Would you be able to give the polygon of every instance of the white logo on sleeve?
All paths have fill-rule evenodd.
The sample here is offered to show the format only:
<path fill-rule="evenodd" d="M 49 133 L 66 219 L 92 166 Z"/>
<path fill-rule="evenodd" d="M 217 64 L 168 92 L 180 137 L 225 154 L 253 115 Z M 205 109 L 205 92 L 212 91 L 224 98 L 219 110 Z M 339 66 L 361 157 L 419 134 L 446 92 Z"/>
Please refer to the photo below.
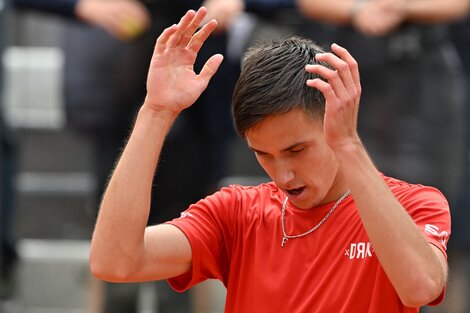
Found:
<path fill-rule="evenodd" d="M 187 212 L 182 212 L 181 211 L 180 218 L 193 217 L 194 219 L 194 217 L 191 213 Z"/>
<path fill-rule="evenodd" d="M 425 234 L 426 233 L 436 237 L 442 245 L 446 248 L 449 235 L 447 231 L 442 231 L 441 233 L 439 227 L 436 226 L 431 224 L 426 224 L 424 227 Z"/>

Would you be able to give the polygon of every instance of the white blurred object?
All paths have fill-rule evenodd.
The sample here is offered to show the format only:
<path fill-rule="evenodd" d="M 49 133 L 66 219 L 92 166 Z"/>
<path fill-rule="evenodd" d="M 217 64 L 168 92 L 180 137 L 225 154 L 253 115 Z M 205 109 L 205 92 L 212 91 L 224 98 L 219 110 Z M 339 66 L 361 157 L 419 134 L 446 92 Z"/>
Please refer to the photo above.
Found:
<path fill-rule="evenodd" d="M 88 313 L 88 288 L 90 276 L 88 268 L 89 241 L 67 240 L 52 240 L 24 239 L 19 242 L 18 247 L 20 262 L 17 275 L 18 275 L 17 300 L 25 313 L 57 312 L 64 313 Z"/>
<path fill-rule="evenodd" d="M 256 26 L 257 21 L 257 17 L 255 15 L 247 13 L 242 13 L 234 20 L 229 29 L 229 39 L 227 45 L 227 56 L 229 60 L 237 61 L 241 58 L 246 49 L 248 42 L 253 31 Z"/>
<path fill-rule="evenodd" d="M 3 57 L 3 64 L 5 72 L 3 111 L 7 122 L 13 127 L 22 128 L 38 128 L 55 129 L 62 128 L 65 124 L 65 116 L 63 108 L 63 73 L 64 57 L 63 52 L 60 48 L 54 47 L 9 47 L 5 49 Z"/>

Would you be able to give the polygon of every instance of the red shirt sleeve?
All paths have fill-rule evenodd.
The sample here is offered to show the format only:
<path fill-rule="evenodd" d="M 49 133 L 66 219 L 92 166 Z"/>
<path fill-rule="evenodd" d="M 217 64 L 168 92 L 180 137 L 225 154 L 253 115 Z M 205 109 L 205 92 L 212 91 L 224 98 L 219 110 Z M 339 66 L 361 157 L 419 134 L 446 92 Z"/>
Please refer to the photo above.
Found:
<path fill-rule="evenodd" d="M 184 274 L 167 280 L 172 288 L 180 292 L 187 290 L 196 284 L 207 279 L 218 279 L 225 283 L 228 275 L 229 261 L 229 249 L 232 232 L 230 228 L 233 224 L 231 221 L 236 201 L 234 191 L 234 187 L 222 188 L 222 190 L 190 206 L 185 212 L 181 213 L 181 217 L 175 219 L 167 223 L 179 227 L 187 237 L 190 243 L 192 251 L 192 265 L 191 270 Z"/>
<path fill-rule="evenodd" d="M 429 242 L 437 247 L 446 255 L 447 245 L 451 231 L 451 222 L 449 205 L 444 195 L 435 188 L 420 186 L 415 188 L 414 188 L 404 197 L 400 201 L 412 218 L 421 232 Z"/>
<path fill-rule="evenodd" d="M 451 219 L 449 205 L 444 195 L 435 188 L 417 185 L 399 199 L 414 221 L 421 232 L 425 237 L 429 243 L 439 248 L 447 259 L 447 245 L 451 231 Z M 428 305 L 437 305 L 443 301 L 446 289 L 444 288 L 440 296 Z"/>

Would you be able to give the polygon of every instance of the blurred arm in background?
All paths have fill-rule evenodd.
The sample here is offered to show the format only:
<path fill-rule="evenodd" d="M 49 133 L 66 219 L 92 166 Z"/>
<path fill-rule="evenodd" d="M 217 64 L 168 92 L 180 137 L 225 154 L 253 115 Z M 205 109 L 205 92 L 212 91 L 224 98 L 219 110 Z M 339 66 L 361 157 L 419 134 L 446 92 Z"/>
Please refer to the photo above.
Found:
<path fill-rule="evenodd" d="M 295 8 L 295 0 L 205 0 L 203 4 L 207 9 L 208 14 L 205 21 L 216 19 L 218 22 L 217 32 L 219 32 L 227 30 L 237 17 L 245 11 L 250 12 L 266 14 L 274 10 L 283 9 L 291 9 Z"/>
<path fill-rule="evenodd" d="M 205 22 L 215 19 L 218 21 L 218 25 L 216 31 L 218 33 L 227 31 L 230 26 L 239 15 L 242 14 L 245 8 L 245 4 L 243 0 L 204 0 L 203 4 L 207 9 L 208 14 L 205 19 Z"/>
<path fill-rule="evenodd" d="M 403 0 L 343 0 L 339 1 L 323 0 L 297 0 L 299 10 L 306 16 L 316 20 L 336 24 L 345 25 L 352 24 L 358 31 L 367 35 L 374 35 L 378 36 L 388 34 L 405 22 L 420 23 L 441 23 L 453 21 L 463 17 L 470 6 L 470 0 L 415 0 L 411 1 Z"/>
<path fill-rule="evenodd" d="M 34 9 L 70 17 L 74 17 L 85 22 L 102 28 L 115 37 L 124 40 L 132 39 L 140 34 L 150 26 L 151 22 L 151 18 L 147 9 L 141 2 L 134 0 L 14 0 L 12 1 L 16 8 L 29 9 Z"/>

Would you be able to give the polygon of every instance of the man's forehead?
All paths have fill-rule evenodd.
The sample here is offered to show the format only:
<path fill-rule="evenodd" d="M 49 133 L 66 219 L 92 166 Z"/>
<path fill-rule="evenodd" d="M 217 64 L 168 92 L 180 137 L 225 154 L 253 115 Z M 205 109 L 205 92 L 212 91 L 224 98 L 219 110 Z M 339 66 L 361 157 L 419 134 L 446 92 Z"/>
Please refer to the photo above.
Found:
<path fill-rule="evenodd" d="M 248 145 L 251 149 L 258 152 L 279 151 L 287 151 L 296 146 L 309 143 L 316 142 L 319 137 L 323 136 L 323 128 L 322 123 L 319 119 L 308 116 L 302 112 L 295 112 L 264 120 L 265 121 L 249 129 L 246 133 L 245 138 Z"/>

